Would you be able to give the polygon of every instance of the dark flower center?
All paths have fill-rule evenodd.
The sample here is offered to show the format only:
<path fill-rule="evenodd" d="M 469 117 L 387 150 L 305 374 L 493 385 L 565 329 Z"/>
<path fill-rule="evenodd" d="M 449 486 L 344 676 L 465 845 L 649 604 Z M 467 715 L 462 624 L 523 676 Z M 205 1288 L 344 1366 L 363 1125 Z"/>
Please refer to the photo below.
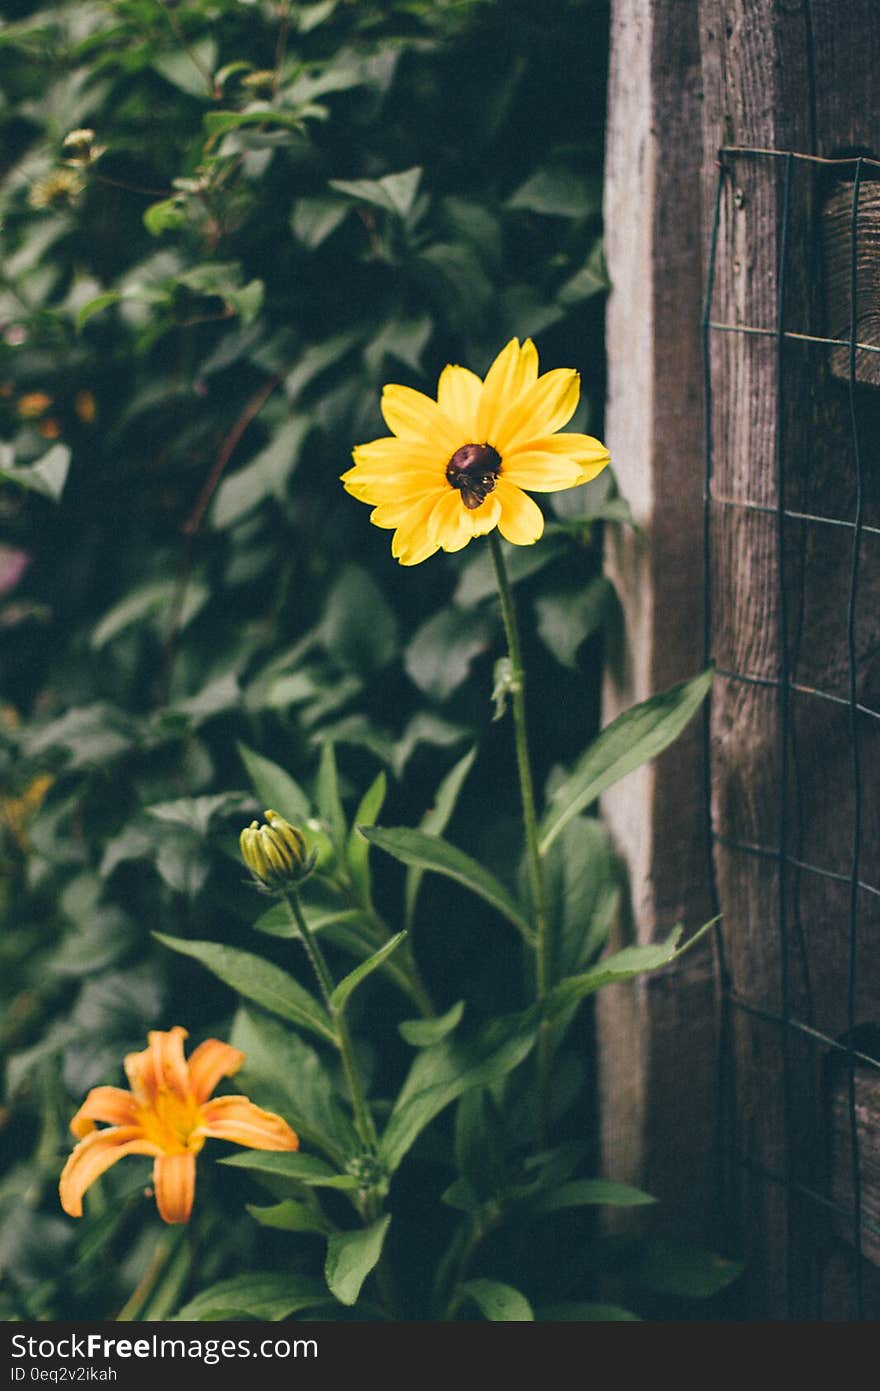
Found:
<path fill-rule="evenodd" d="M 487 444 L 467 444 L 456 450 L 446 467 L 446 479 L 452 487 L 460 491 L 463 503 L 470 511 L 478 508 L 489 494 L 494 490 L 501 467 L 501 457 L 495 449 Z"/>

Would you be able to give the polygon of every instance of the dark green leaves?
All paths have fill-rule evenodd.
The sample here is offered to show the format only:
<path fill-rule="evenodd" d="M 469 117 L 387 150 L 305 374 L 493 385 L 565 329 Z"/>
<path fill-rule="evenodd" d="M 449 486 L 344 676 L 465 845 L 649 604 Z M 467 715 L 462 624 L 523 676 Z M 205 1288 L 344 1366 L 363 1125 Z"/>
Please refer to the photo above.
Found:
<path fill-rule="evenodd" d="M 408 828 L 386 828 L 372 827 L 363 829 L 363 834 L 368 840 L 406 864 L 433 871 L 456 880 L 489 903 L 515 926 L 527 940 L 531 943 L 531 930 L 517 903 L 500 882 L 482 865 L 438 836 L 431 836 L 421 831 Z"/>
<path fill-rule="evenodd" d="M 468 1296 L 477 1304 L 486 1319 L 496 1321 L 534 1321 L 534 1314 L 528 1300 L 515 1288 L 500 1281 L 480 1278 L 467 1281 L 460 1288 L 463 1295 Z"/>
<path fill-rule="evenodd" d="M 602 792 L 639 766 L 657 756 L 676 739 L 698 710 L 711 686 L 715 669 L 709 668 L 698 676 L 627 710 L 602 731 L 586 751 L 572 773 L 553 793 L 543 820 L 541 848 L 543 854 L 571 818 L 590 805 Z"/>
<path fill-rule="evenodd" d="M 344 1305 L 354 1305 L 357 1301 L 363 1282 L 379 1261 L 391 1217 L 386 1215 L 365 1228 L 334 1234 L 329 1237 L 325 1267 L 325 1275 L 329 1288 Z"/>

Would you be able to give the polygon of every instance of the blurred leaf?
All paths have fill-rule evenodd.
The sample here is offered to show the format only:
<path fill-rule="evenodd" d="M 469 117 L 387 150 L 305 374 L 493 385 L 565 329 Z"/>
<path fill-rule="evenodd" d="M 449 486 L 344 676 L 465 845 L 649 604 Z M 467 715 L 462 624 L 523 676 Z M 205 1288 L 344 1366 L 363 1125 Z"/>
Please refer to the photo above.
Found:
<path fill-rule="evenodd" d="M 314 250 L 326 240 L 350 212 L 350 204 L 342 198 L 320 197 L 303 197 L 296 200 L 291 218 L 291 229 L 295 237 L 310 250 Z"/>
<path fill-rule="evenodd" d="M 639 1316 L 620 1306 L 612 1304 L 585 1302 L 569 1302 L 540 1307 L 536 1317 L 541 1321 L 572 1321 L 576 1322 L 589 1321 L 640 1321 Z"/>
<path fill-rule="evenodd" d="M 658 1239 L 648 1242 L 640 1259 L 627 1270 L 628 1277 L 640 1285 L 659 1293 L 683 1298 L 704 1299 L 710 1298 L 734 1282 L 746 1269 L 742 1262 L 726 1258 L 713 1252 L 678 1242 Z"/>
<path fill-rule="evenodd" d="M 497 582 L 490 551 L 487 547 L 481 547 L 465 560 L 454 595 L 455 606 L 467 608 L 497 595 Z M 540 571 L 566 551 L 567 545 L 562 537 L 548 532 L 540 545 L 531 547 L 517 546 L 501 541 L 509 580 L 512 585 Z"/>
<path fill-rule="evenodd" d="M 333 179 L 329 181 L 330 187 L 360 202 L 365 202 L 404 219 L 411 213 L 422 172 L 421 166 L 415 166 L 398 173 L 390 174 L 376 180 L 365 179 L 345 180 Z"/>
<path fill-rule="evenodd" d="M 357 1302 L 363 1282 L 379 1261 L 384 1241 L 391 1219 L 390 1213 L 362 1229 L 332 1234 L 329 1239 L 325 1267 L 325 1278 L 330 1289 L 343 1304 L 351 1306 Z"/>
<path fill-rule="evenodd" d="M 153 66 L 167 81 L 186 94 L 208 101 L 212 95 L 212 84 L 208 76 L 214 72 L 217 61 L 217 44 L 212 36 L 190 42 L 188 51 L 182 48 L 172 50 L 154 59 Z"/>
<path fill-rule="evenodd" d="M 322 743 L 316 794 L 319 811 L 330 831 L 331 838 L 339 854 L 344 856 L 348 833 L 348 829 L 339 791 L 338 774 L 334 746 L 329 740 Z"/>
<path fill-rule="evenodd" d="M 573 669 L 577 669 L 577 653 L 584 641 L 605 625 L 611 604 L 616 596 L 613 585 L 605 576 L 598 576 L 589 582 L 584 588 L 568 592 L 553 592 L 539 596 L 535 601 L 538 631 L 546 646 L 561 664 Z"/>
<path fill-rule="evenodd" d="M 319 639 L 330 654 L 344 667 L 350 667 L 366 676 L 385 667 L 396 653 L 398 642 L 398 622 L 395 614 L 376 582 L 368 572 L 360 566 L 348 565 L 340 573 L 328 597 L 318 631 Z"/>
<path fill-rule="evenodd" d="M 578 176 L 569 168 L 559 168 L 548 167 L 539 170 L 525 181 L 507 200 L 507 208 L 528 211 L 548 215 L 580 219 L 596 215 L 601 211 L 602 183 L 596 176 Z"/>
<path fill-rule="evenodd" d="M 55 502 L 60 501 L 66 482 L 71 459 L 71 451 L 65 444 L 57 444 L 51 448 L 35 463 L 27 465 L 15 465 L 12 447 L 0 445 L 0 479 L 16 483 Z"/>
<path fill-rule="evenodd" d="M 293 777 L 278 764 L 240 742 L 236 746 L 248 774 L 249 779 L 264 810 L 274 810 L 297 826 L 310 816 L 310 807 L 308 798 Z"/>
<path fill-rule="evenodd" d="M 169 624 L 172 614 L 178 631 L 182 631 L 201 610 L 210 597 L 208 586 L 190 580 L 183 591 L 176 580 L 165 579 L 150 582 L 137 587 L 106 612 L 91 634 L 91 645 L 96 651 L 134 624 L 155 619 L 160 623 Z"/>
<path fill-rule="evenodd" d="M 289 481 L 297 465 L 302 448 L 310 428 L 308 418 L 294 415 L 285 420 L 266 447 L 247 464 L 225 477 L 218 488 L 211 506 L 210 517 L 212 527 L 217 530 L 223 530 L 237 523 L 266 499 L 273 498 L 280 503 L 284 499 Z"/>
<path fill-rule="evenodd" d="M 583 1206 L 603 1205 L 629 1207 L 654 1204 L 656 1199 L 641 1190 L 630 1185 L 604 1179 L 581 1179 L 565 1183 L 540 1195 L 535 1205 L 535 1211 L 541 1214 Z"/>
<path fill-rule="evenodd" d="M 560 287 L 557 293 L 557 300 L 567 307 L 578 304 L 599 293 L 603 293 L 610 289 L 610 282 L 605 260 L 603 243 L 600 238 L 594 245 L 584 265 Z"/>
<path fill-rule="evenodd" d="M 420 689 L 438 701 L 446 700 L 467 679 L 473 659 L 488 650 L 492 629 L 491 623 L 483 613 L 448 607 L 439 611 L 421 625 L 406 648 L 405 665 L 408 675 Z"/>
<path fill-rule="evenodd" d="M 335 1041 L 335 1031 L 326 1012 L 296 980 L 274 964 L 252 954 L 219 943 L 178 939 L 153 931 L 155 938 L 170 949 L 197 960 L 222 981 L 243 996 L 275 1014 L 301 1026 L 329 1041 Z"/>
<path fill-rule="evenodd" d="M 681 947 L 677 946 L 684 928 L 678 924 L 664 941 L 655 943 L 627 947 L 602 959 L 590 970 L 563 980 L 552 989 L 547 997 L 546 1008 L 551 1018 L 606 985 L 617 983 L 660 968 L 671 963 L 698 942 L 719 919 L 715 918 L 703 925 Z"/>
<path fill-rule="evenodd" d="M 553 792 L 544 818 L 541 851 L 543 855 L 570 819 L 592 803 L 605 790 L 637 767 L 657 756 L 675 740 L 694 716 L 710 689 L 714 673 L 713 666 L 691 679 L 628 709 L 602 731 L 584 753 L 571 775 Z"/>
<path fill-rule="evenodd" d="M 528 1300 L 515 1288 L 499 1281 L 486 1279 L 473 1279 L 463 1283 L 460 1288 L 463 1293 L 471 1297 L 479 1307 L 486 1319 L 494 1321 L 534 1321 L 534 1315 Z"/>

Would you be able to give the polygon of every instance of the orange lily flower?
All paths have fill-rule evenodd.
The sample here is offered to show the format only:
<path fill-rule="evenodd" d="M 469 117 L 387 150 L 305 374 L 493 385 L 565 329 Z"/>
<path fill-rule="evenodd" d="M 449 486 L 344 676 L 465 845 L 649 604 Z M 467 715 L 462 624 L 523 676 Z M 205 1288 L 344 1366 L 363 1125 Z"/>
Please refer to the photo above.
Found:
<path fill-rule="evenodd" d="M 143 1051 L 127 1055 L 123 1063 L 132 1091 L 110 1086 L 93 1087 L 69 1125 L 78 1142 L 66 1162 L 58 1184 L 62 1208 L 71 1216 L 81 1217 L 83 1192 L 107 1169 L 128 1154 L 153 1156 L 153 1184 L 160 1217 L 169 1224 L 189 1221 L 195 1192 L 196 1158 L 208 1137 L 226 1140 L 259 1150 L 297 1151 L 299 1137 L 281 1117 L 258 1107 L 244 1096 L 232 1095 L 209 1099 L 221 1078 L 236 1073 L 246 1055 L 218 1039 L 206 1039 L 185 1061 L 183 1046 L 188 1031 L 177 1025 L 167 1032 L 149 1031 L 149 1046 Z M 96 1121 L 108 1125 L 99 1131 Z"/>

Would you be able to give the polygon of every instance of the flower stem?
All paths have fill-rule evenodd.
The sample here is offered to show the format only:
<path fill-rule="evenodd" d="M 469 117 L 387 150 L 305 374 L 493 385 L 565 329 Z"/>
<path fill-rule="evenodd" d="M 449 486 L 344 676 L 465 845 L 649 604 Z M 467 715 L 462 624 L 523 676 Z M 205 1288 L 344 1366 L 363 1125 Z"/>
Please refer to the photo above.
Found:
<path fill-rule="evenodd" d="M 343 1011 L 332 1002 L 334 983 L 317 940 L 306 923 L 296 888 L 292 886 L 284 890 L 283 895 L 299 932 L 305 949 L 318 981 L 326 1006 L 334 1025 L 339 1050 L 353 1107 L 355 1127 L 365 1147 L 372 1150 L 378 1146 L 378 1135 L 365 1095 L 350 1035 Z"/>
<path fill-rule="evenodd" d="M 514 718 L 515 743 L 536 941 L 536 996 L 539 1004 L 543 1003 L 552 983 L 552 942 L 546 904 L 532 773 L 528 745 L 525 703 L 525 678 L 515 606 L 502 548 L 496 529 L 489 536 L 509 654 L 510 670 L 509 688 Z M 538 1052 L 539 1082 L 542 1117 L 542 1139 L 546 1139 L 547 1119 L 546 1115 L 551 1057 L 550 1025 L 543 1019 L 539 1029 Z"/>

